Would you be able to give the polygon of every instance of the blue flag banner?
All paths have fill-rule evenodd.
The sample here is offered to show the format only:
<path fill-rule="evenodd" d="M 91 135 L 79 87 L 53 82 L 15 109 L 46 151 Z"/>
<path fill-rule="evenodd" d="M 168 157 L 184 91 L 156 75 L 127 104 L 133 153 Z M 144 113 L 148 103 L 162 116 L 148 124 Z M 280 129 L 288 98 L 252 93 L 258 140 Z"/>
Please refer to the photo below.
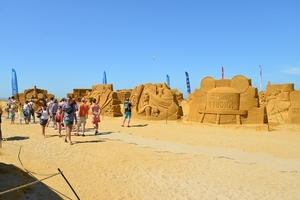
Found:
<path fill-rule="evenodd" d="M 222 65 L 222 79 L 224 79 L 224 67 Z"/>
<path fill-rule="evenodd" d="M 103 84 L 107 84 L 106 72 L 104 70 L 103 79 Z"/>
<path fill-rule="evenodd" d="M 170 87 L 170 80 L 169 75 L 166 75 L 166 81 L 168 86 Z"/>
<path fill-rule="evenodd" d="M 189 95 L 191 93 L 190 84 L 189 76 L 187 72 L 185 72 L 186 78 L 187 92 Z"/>
<path fill-rule="evenodd" d="M 16 72 L 13 68 L 12 70 L 12 83 L 11 81 L 12 87 L 12 95 L 16 95 L 14 94 L 18 93 L 18 88 L 17 77 Z"/>

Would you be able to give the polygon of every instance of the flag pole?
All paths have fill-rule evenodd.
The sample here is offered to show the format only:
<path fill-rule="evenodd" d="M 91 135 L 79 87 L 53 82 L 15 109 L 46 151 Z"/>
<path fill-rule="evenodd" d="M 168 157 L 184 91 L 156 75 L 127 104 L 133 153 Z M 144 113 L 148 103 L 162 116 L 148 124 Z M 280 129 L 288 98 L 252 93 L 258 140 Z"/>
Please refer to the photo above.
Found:
<path fill-rule="evenodd" d="M 260 78 L 260 91 L 262 91 L 262 68 L 260 64 L 259 66 L 260 70 L 259 74 Z"/>
<path fill-rule="evenodd" d="M 224 67 L 222 65 L 222 79 L 224 79 Z"/>

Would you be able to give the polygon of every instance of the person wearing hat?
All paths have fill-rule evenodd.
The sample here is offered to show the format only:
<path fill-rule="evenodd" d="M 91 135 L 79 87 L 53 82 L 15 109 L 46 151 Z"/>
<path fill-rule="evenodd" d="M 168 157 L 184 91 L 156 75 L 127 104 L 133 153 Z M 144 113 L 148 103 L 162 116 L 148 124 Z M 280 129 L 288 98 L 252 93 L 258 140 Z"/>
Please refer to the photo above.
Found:
<path fill-rule="evenodd" d="M 122 125 L 123 128 L 126 121 L 126 119 L 128 119 L 128 123 L 127 126 L 130 127 L 131 111 L 131 109 L 133 105 L 133 103 L 129 101 L 129 98 L 126 98 L 126 101 L 124 103 L 124 119 Z"/>
<path fill-rule="evenodd" d="M 82 125 L 82 136 L 85 136 L 85 130 L 86 120 L 88 119 L 88 115 L 89 107 L 86 103 L 85 98 L 82 98 L 81 101 L 80 105 L 78 107 L 78 117 L 76 131 L 77 129 L 77 135 L 79 135 L 79 129 Z"/>

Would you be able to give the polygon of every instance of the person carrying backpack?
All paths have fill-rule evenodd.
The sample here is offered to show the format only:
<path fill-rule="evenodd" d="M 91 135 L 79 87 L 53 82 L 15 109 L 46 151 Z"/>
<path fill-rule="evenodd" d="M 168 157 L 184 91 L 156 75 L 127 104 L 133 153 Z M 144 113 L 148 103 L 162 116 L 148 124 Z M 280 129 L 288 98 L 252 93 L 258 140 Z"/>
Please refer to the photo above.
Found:
<path fill-rule="evenodd" d="M 128 119 L 128 125 L 126 126 L 130 127 L 131 111 L 132 106 L 133 106 L 132 102 L 129 101 L 129 98 L 126 98 L 126 101 L 124 103 L 124 121 L 123 119 L 122 127 L 124 127 L 124 123 L 126 122 L 126 119 Z"/>

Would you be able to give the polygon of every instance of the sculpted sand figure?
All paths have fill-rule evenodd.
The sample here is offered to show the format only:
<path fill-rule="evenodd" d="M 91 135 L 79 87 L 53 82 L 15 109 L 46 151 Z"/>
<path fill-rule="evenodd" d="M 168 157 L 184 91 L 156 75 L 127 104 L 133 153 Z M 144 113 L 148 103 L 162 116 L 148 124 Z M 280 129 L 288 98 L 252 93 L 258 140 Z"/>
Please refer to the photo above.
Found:
<path fill-rule="evenodd" d="M 190 110 L 188 116 L 188 121 L 193 121 L 203 123 L 230 124 L 233 123 L 239 124 L 250 123 L 256 123 L 258 124 L 267 122 L 266 113 L 266 108 L 259 108 L 257 88 L 253 88 L 251 85 L 251 80 L 241 75 L 237 75 L 231 79 L 226 79 L 216 80 L 211 77 L 205 77 L 201 82 L 201 89 L 196 89 L 193 95 L 193 100 L 189 106 Z"/>
<path fill-rule="evenodd" d="M 151 116 L 151 108 L 152 108 L 150 104 L 149 105 L 149 101 L 150 97 L 148 92 L 145 92 L 143 95 L 143 108 L 142 106 L 139 110 L 139 114 L 140 114 L 144 112 L 145 112 L 146 117 L 147 116 Z"/>
<path fill-rule="evenodd" d="M 174 120 L 180 118 L 182 115 L 182 110 L 178 103 L 176 99 L 175 94 L 166 84 L 153 84 L 149 83 L 144 85 L 140 85 L 134 88 L 131 94 L 132 99 L 134 99 L 136 106 L 133 107 L 132 113 L 133 117 L 149 119 L 158 120 L 166 119 L 166 118 Z"/>
<path fill-rule="evenodd" d="M 89 101 L 90 103 L 92 99 L 96 99 L 96 103 L 100 106 L 101 110 L 102 110 L 101 115 L 110 116 L 115 117 L 122 116 L 122 115 L 120 107 L 120 102 L 117 97 L 117 93 L 112 90 L 113 88 L 112 84 L 100 84 L 98 85 L 93 85 L 92 87 L 92 91 L 87 94 L 87 95 L 83 98 L 91 100 Z"/>
<path fill-rule="evenodd" d="M 260 105 L 266 107 L 268 115 L 271 119 L 274 115 L 277 120 L 279 119 L 283 120 L 282 114 L 280 113 L 287 112 L 288 112 L 288 119 L 284 121 L 286 122 L 296 124 L 300 124 L 300 91 L 295 91 L 294 88 L 294 84 L 289 83 L 285 84 L 271 84 L 269 81 L 267 85 L 266 91 L 262 91 L 259 95 L 261 99 L 260 100 Z"/>
<path fill-rule="evenodd" d="M 32 100 L 36 107 L 41 107 L 43 103 L 46 99 L 49 99 L 54 96 L 53 94 L 49 94 L 47 90 L 37 88 L 35 85 L 32 89 L 25 89 L 23 93 L 19 93 L 14 95 L 17 101 L 21 102 L 23 105 L 27 99 L 28 101 Z"/>
<path fill-rule="evenodd" d="M 157 88 L 157 94 L 159 97 L 163 97 L 162 96 L 164 93 L 163 94 L 164 90 L 163 85 L 161 84 L 159 84 Z"/>

